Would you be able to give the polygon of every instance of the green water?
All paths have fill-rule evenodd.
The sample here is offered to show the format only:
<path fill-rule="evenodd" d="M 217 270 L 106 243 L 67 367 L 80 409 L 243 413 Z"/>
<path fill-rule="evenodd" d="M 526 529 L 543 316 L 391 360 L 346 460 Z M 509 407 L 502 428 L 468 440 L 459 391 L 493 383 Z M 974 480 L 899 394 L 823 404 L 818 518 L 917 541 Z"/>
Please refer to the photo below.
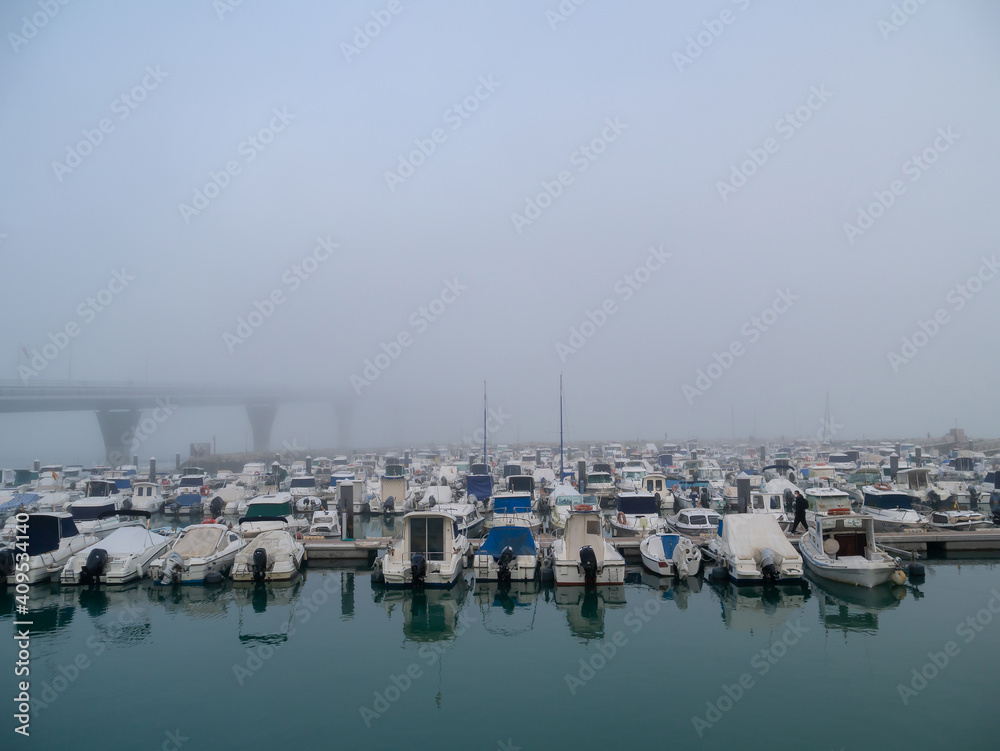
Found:
<path fill-rule="evenodd" d="M 372 588 L 366 571 L 312 568 L 292 587 L 257 590 L 233 587 L 164 589 L 146 582 L 123 590 L 93 591 L 44 586 L 31 589 L 31 692 L 35 705 L 27 740 L 13 733 L 14 639 L 0 640 L 0 682 L 6 702 L 3 748 L 144 749 L 346 748 L 355 749 L 620 749 L 632 747 L 730 749 L 995 749 L 1000 725 L 995 706 L 1000 653 L 1000 607 L 1000 572 L 994 562 L 930 562 L 925 583 L 878 590 L 795 588 L 777 594 L 697 583 L 676 586 L 635 569 L 625 586 L 589 594 L 580 589 L 516 588 L 505 594 L 483 584 L 421 594 Z M 0 618 L 4 635 L 14 632 L 13 593 L 0 592 Z M 914 668 L 931 676 L 904 698 L 899 684 L 911 685 Z M 929 651 L 948 657 L 944 668 L 927 668 Z"/>

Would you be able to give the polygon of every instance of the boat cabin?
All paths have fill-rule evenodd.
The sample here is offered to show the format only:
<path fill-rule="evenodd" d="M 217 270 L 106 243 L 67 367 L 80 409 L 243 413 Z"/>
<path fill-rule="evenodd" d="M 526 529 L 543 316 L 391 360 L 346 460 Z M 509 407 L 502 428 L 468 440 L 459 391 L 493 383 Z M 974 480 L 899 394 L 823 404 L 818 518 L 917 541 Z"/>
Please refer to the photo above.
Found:
<path fill-rule="evenodd" d="M 430 512 L 412 512 L 404 517 L 405 523 L 402 550 L 403 560 L 408 560 L 416 553 L 422 554 L 427 561 L 447 561 L 452 557 L 455 540 L 458 536 L 457 522 L 450 514 Z"/>
<path fill-rule="evenodd" d="M 929 483 L 930 468 L 910 468 L 897 471 L 896 482 L 897 486 L 902 489 L 919 492 L 928 490 Z"/>
<path fill-rule="evenodd" d="M 25 551 L 30 557 L 53 552 L 59 548 L 62 539 L 77 536 L 79 532 L 71 515 L 64 513 L 40 514 L 31 514 L 29 518 L 27 547 Z"/>
<path fill-rule="evenodd" d="M 89 498 L 106 497 L 110 497 L 119 493 L 119 489 L 115 482 L 108 480 L 90 480 L 86 482 L 85 491 L 85 497 Z"/>
<path fill-rule="evenodd" d="M 870 548 L 874 549 L 874 522 L 872 518 L 860 515 L 851 514 L 838 516 L 828 516 L 816 521 L 821 525 L 817 530 L 821 532 L 824 552 L 832 558 L 854 556 L 868 558 L 867 552 Z"/>

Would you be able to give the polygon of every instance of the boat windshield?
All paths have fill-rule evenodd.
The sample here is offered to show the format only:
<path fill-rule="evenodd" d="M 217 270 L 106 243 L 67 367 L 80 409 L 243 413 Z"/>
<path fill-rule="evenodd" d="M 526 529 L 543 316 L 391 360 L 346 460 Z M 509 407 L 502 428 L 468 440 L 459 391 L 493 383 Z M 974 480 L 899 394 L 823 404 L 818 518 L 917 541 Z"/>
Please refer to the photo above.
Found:
<path fill-rule="evenodd" d="M 204 484 L 202 477 L 195 476 L 193 477 L 183 477 L 180 482 L 180 487 L 198 487 Z"/>
<path fill-rule="evenodd" d="M 291 514 L 290 504 L 287 502 L 275 502 L 273 503 L 254 503 L 249 505 L 247 509 L 246 518 L 250 519 L 265 516 L 287 516 Z"/>
<path fill-rule="evenodd" d="M 619 497 L 618 502 L 618 511 L 628 514 L 639 515 L 648 515 L 657 513 L 657 503 L 654 497 L 649 495 L 631 496 L 624 495 Z"/>
<path fill-rule="evenodd" d="M 608 474 L 600 473 L 598 474 L 592 474 L 587 477 L 587 482 L 591 484 L 608 484 L 612 482 L 612 477 Z"/>
<path fill-rule="evenodd" d="M 423 554 L 428 561 L 445 561 L 444 538 L 444 524 L 446 520 L 440 517 L 429 518 L 421 517 L 410 520 L 410 527 L 409 550 L 410 554 L 419 553 Z"/>
<path fill-rule="evenodd" d="M 100 514 L 108 511 L 112 511 L 116 508 L 114 503 L 97 505 L 87 505 L 81 506 L 74 503 L 70 508 L 74 521 L 89 521 L 96 520 Z"/>
<path fill-rule="evenodd" d="M 295 478 L 291 480 L 290 487 L 293 488 L 313 488 L 317 485 L 315 477 L 306 477 L 304 478 Z"/>

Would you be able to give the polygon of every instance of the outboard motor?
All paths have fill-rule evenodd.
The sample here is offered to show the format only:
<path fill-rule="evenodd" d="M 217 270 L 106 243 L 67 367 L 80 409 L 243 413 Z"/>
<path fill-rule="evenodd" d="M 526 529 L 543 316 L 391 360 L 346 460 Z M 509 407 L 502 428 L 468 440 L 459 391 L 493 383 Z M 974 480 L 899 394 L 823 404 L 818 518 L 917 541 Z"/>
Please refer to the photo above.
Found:
<path fill-rule="evenodd" d="M 217 496 L 210 502 L 210 512 L 213 518 L 217 518 L 222 515 L 224 508 L 224 503 L 221 497 Z"/>
<path fill-rule="evenodd" d="M 265 579 L 267 567 L 267 551 L 263 548 L 257 548 L 254 552 L 252 558 L 252 578 L 255 583 L 262 583 Z"/>
<path fill-rule="evenodd" d="M 132 499 L 129 497 L 123 500 L 122 504 L 122 508 L 129 511 L 133 509 L 133 504 Z"/>
<path fill-rule="evenodd" d="M 509 584 L 511 580 L 511 564 L 515 559 L 513 548 L 507 545 L 502 551 L 497 561 L 497 573 L 498 583 L 503 584 Z"/>
<path fill-rule="evenodd" d="M 432 508 L 436 505 L 436 500 L 434 496 L 432 495 L 428 498 L 427 507 L 428 509 Z"/>
<path fill-rule="evenodd" d="M 414 553 L 411 558 L 411 576 L 413 586 L 421 588 L 424 586 L 427 570 L 427 565 L 425 557 L 419 553 Z"/>
<path fill-rule="evenodd" d="M 785 507 L 786 512 L 794 512 L 794 502 L 795 500 L 793 492 L 791 489 L 785 488 L 783 492 L 783 499 Z"/>
<path fill-rule="evenodd" d="M 580 548 L 579 554 L 581 566 L 584 572 L 585 582 L 586 586 L 595 586 L 597 578 L 598 568 L 597 558 L 595 552 L 591 546 L 587 545 Z"/>
<path fill-rule="evenodd" d="M 764 583 L 772 585 L 776 582 L 778 575 L 775 552 L 769 548 L 765 548 L 761 553 L 761 570 L 764 581 Z"/>
<path fill-rule="evenodd" d="M 79 585 L 100 585 L 100 578 L 104 573 L 109 562 L 108 554 L 106 550 L 98 548 L 94 548 L 89 554 L 86 562 L 79 575 Z"/>
<path fill-rule="evenodd" d="M 393 496 L 389 496 L 383 504 L 383 516 L 390 516 L 394 513 L 395 505 L 395 499 Z"/>
<path fill-rule="evenodd" d="M 6 585 L 7 581 L 15 572 L 16 560 L 13 550 L 9 549 L 0 550 L 0 584 Z"/>
<path fill-rule="evenodd" d="M 178 553 L 171 551 L 167 556 L 162 567 L 160 583 L 166 585 L 180 583 L 184 565 L 183 559 Z"/>

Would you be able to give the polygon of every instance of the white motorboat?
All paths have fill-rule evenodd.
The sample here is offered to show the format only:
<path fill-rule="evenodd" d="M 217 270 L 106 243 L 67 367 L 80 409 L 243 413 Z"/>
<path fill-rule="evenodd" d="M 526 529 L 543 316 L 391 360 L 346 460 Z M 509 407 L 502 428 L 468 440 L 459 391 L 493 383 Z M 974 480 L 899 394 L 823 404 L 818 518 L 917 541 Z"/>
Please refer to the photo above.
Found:
<path fill-rule="evenodd" d="M 659 516 L 658 504 L 654 495 L 643 492 L 623 492 L 618 495 L 616 513 L 608 518 L 613 537 L 644 537 L 651 534 L 657 534 L 667 530 L 666 520 Z"/>
<path fill-rule="evenodd" d="M 704 538 L 714 536 L 717 532 L 719 523 L 723 517 L 716 511 L 705 508 L 688 508 L 680 510 L 678 514 L 667 518 L 668 526 L 675 531 L 686 536 L 697 538 Z"/>
<path fill-rule="evenodd" d="M 144 524 L 124 509 L 118 506 L 109 497 L 86 497 L 73 502 L 70 506 L 69 510 L 80 533 L 95 535 L 98 539 L 102 539 L 119 528 Z"/>
<path fill-rule="evenodd" d="M 569 515 L 563 536 L 555 540 L 552 546 L 552 565 L 556 586 L 576 586 L 619 585 L 624 583 L 625 569 L 624 558 L 604 536 L 600 512 L 596 511 L 574 512 Z"/>
<path fill-rule="evenodd" d="M 81 498 L 82 494 L 77 491 L 56 490 L 48 492 L 38 493 L 37 503 L 39 511 L 67 511 L 71 503 Z"/>
<path fill-rule="evenodd" d="M 151 561 L 161 555 L 171 542 L 171 538 L 155 533 L 142 526 L 131 526 L 117 529 L 100 541 L 71 556 L 62 570 L 59 581 L 64 585 L 92 585 L 97 584 L 120 585 L 141 579 L 145 574 Z"/>
<path fill-rule="evenodd" d="M 293 501 L 291 494 L 287 492 L 277 492 L 258 496 L 248 501 L 245 513 L 239 520 L 239 533 L 243 538 L 248 540 L 262 532 L 270 530 L 287 528 L 293 533 L 300 533 L 309 527 L 305 520 L 294 518 L 292 507 Z"/>
<path fill-rule="evenodd" d="M 532 508 L 532 499 L 529 493 L 522 491 L 509 491 L 495 494 L 493 498 L 493 513 L 492 522 L 493 526 L 528 526 L 533 534 L 537 534 L 541 527 L 541 519 Z"/>
<path fill-rule="evenodd" d="M 597 495 L 603 505 L 609 504 L 613 499 L 617 490 L 614 476 L 609 472 L 601 472 L 595 471 L 586 474 L 585 491 L 591 494 Z"/>
<path fill-rule="evenodd" d="M 874 485 L 861 487 L 863 500 L 861 512 L 872 517 L 877 532 L 894 532 L 926 529 L 928 519 L 912 507 L 913 496 L 884 483 L 879 483 Z"/>
<path fill-rule="evenodd" d="M 376 559 L 373 581 L 383 583 L 389 587 L 452 587 L 461 575 L 470 545 L 468 539 L 459 533 L 456 520 L 449 514 L 433 510 L 410 512 L 403 517 L 403 530 L 400 536 L 393 540 L 385 555 Z"/>
<path fill-rule="evenodd" d="M 816 517 L 820 517 L 832 514 L 836 515 L 851 513 L 851 497 L 844 491 L 829 487 L 811 487 L 805 489 L 804 496 L 808 504 L 805 516 L 808 524 L 813 524 Z"/>
<path fill-rule="evenodd" d="M 305 475 L 303 476 L 295 476 L 290 479 L 289 492 L 295 499 L 319 495 L 320 489 L 317 478 L 311 475 Z"/>
<path fill-rule="evenodd" d="M 99 540 L 95 535 L 81 534 L 77 528 L 71 515 L 65 512 L 29 513 L 26 522 L 18 528 L 18 535 L 28 534 L 26 547 L 22 549 L 19 542 L 9 548 L 14 554 L 27 553 L 29 558 L 26 584 L 35 584 L 47 582 L 58 576 L 70 557 Z"/>
<path fill-rule="evenodd" d="M 341 529 L 339 515 L 335 510 L 330 510 L 320 509 L 312 513 L 310 525 L 303 538 L 329 539 L 336 538 L 340 538 L 342 534 Z"/>
<path fill-rule="evenodd" d="M 264 531 L 254 537 L 250 543 L 236 554 L 231 574 L 234 581 L 241 582 L 267 583 L 281 581 L 289 581 L 298 575 L 305 553 L 304 545 L 300 542 L 286 529 Z"/>
<path fill-rule="evenodd" d="M 569 515 L 575 511 L 591 511 L 599 509 L 599 500 L 597 496 L 580 494 L 576 488 L 568 484 L 556 485 L 550 495 L 550 521 L 553 527 L 557 529 L 564 528 Z"/>
<path fill-rule="evenodd" d="M 807 566 L 816 575 L 829 580 L 871 588 L 890 581 L 899 584 L 905 582 L 906 577 L 898 560 L 879 547 L 874 537 L 875 521 L 871 516 L 847 512 L 819 516 L 799 541 L 799 548 Z"/>
<path fill-rule="evenodd" d="M 774 516 L 782 530 L 787 530 L 793 519 L 784 511 L 784 494 L 771 492 L 751 492 L 750 501 L 746 511 L 753 514 L 768 514 Z"/>
<path fill-rule="evenodd" d="M 799 582 L 803 575 L 803 559 L 788 540 L 774 516 L 767 514 L 730 514 L 724 517 L 721 530 L 709 543 L 708 550 L 718 565 L 713 571 L 713 579 L 726 576 L 736 584 L 786 584 Z"/>
<path fill-rule="evenodd" d="M 174 497 L 164 504 L 164 513 L 180 515 L 195 515 L 203 512 L 202 500 L 212 494 L 209 485 L 209 478 L 207 474 L 189 474 L 181 477 Z"/>
<path fill-rule="evenodd" d="M 502 583 L 508 583 L 512 581 L 533 581 L 538 573 L 538 561 L 535 540 L 529 527 L 522 525 L 516 526 L 494 526 L 490 531 L 475 555 L 473 568 L 477 581 L 496 581 Z"/>
<path fill-rule="evenodd" d="M 153 560 L 149 568 L 149 575 L 157 584 L 195 584 L 220 582 L 232 567 L 236 555 L 247 544 L 239 535 L 225 525 L 212 523 L 208 524 L 203 523 L 186 527 L 161 556 Z"/>
<path fill-rule="evenodd" d="M 124 501 L 123 507 L 153 513 L 161 512 L 165 503 L 160 484 L 149 482 L 134 482 L 132 486 L 133 492 L 131 498 Z"/>
<path fill-rule="evenodd" d="M 985 515 L 981 513 L 967 510 L 954 509 L 950 510 L 933 511 L 928 517 L 929 526 L 936 529 L 947 529 L 959 531 L 968 531 L 992 525 Z"/>
<path fill-rule="evenodd" d="M 687 537 L 677 534 L 655 534 L 647 537 L 640 543 L 640 553 L 643 564 L 649 571 L 660 576 L 677 576 L 682 579 L 697 575 L 702 561 L 701 549 Z"/>
<path fill-rule="evenodd" d="M 397 515 L 406 513 L 414 508 L 413 491 L 409 489 L 405 473 L 405 467 L 397 464 L 387 464 L 384 475 L 379 478 L 379 490 L 370 503 L 372 513 L 381 513 L 385 515 Z"/>
<path fill-rule="evenodd" d="M 435 504 L 432 508 L 438 511 L 447 513 L 454 517 L 458 526 L 458 533 L 469 538 L 478 537 L 482 535 L 486 521 L 478 506 L 471 503 L 459 503 L 454 502 Z"/>
<path fill-rule="evenodd" d="M 294 503 L 295 511 L 301 513 L 310 513 L 323 508 L 323 501 L 317 496 L 303 496 L 301 497 L 296 497 Z"/>
<path fill-rule="evenodd" d="M 246 509 L 246 502 L 257 494 L 261 486 L 261 475 L 234 474 L 225 478 L 223 486 L 218 488 L 211 488 L 209 493 L 202 495 L 202 513 L 212 518 L 218 518 L 225 515 L 232 516 L 242 515 Z"/>

